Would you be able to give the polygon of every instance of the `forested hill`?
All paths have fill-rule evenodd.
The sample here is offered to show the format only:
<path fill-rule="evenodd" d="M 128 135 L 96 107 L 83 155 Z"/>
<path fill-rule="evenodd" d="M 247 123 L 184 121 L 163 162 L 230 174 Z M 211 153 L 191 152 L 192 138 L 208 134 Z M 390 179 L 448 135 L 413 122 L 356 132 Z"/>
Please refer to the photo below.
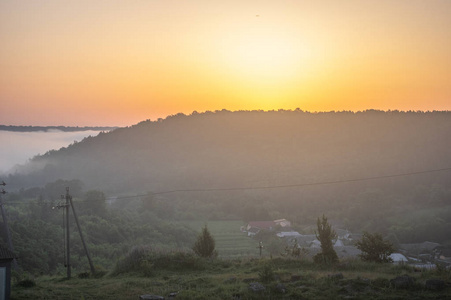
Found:
<path fill-rule="evenodd" d="M 43 185 L 58 179 L 79 179 L 89 188 L 101 189 L 108 193 L 159 192 L 168 190 L 271 186 L 336 181 L 432 170 L 451 167 L 451 112 L 413 112 L 383 111 L 310 113 L 301 111 L 243 111 L 231 112 L 223 110 L 189 115 L 178 114 L 156 121 L 145 121 L 127 128 L 121 128 L 93 137 L 89 137 L 68 147 L 33 158 L 30 163 L 18 169 L 8 180 L 13 188 L 24 188 Z M 400 185 L 418 181 L 423 182 L 450 183 L 451 172 L 438 172 L 416 176 L 407 176 L 397 180 Z"/>
<path fill-rule="evenodd" d="M 188 115 L 179 114 L 155 121 L 145 121 L 133 126 L 107 132 L 35 158 L 4 180 L 8 183 L 9 199 L 58 199 L 68 185 L 83 185 L 85 192 L 92 189 L 104 192 L 108 199 L 120 198 L 114 205 L 124 208 L 137 209 L 144 200 L 162 217 L 170 219 L 223 219 L 262 220 L 286 218 L 298 225 L 315 224 L 316 218 L 324 213 L 331 219 L 341 222 L 342 226 L 354 231 L 371 230 L 394 236 L 394 241 L 411 242 L 435 241 L 451 243 L 449 232 L 451 222 L 451 112 L 383 112 L 379 111 L 312 113 L 297 111 L 240 111 L 236 112 L 219 111 Z M 60 186 L 51 196 L 47 192 L 53 186 Z"/>

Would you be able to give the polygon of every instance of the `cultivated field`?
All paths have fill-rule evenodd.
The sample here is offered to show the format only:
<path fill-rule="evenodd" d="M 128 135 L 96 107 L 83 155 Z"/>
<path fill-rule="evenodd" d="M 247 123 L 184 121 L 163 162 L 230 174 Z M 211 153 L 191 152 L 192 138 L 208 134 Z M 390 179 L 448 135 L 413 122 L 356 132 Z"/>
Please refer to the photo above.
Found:
<path fill-rule="evenodd" d="M 240 232 L 240 227 L 245 224 L 241 221 L 210 221 L 206 222 L 198 221 L 190 221 L 185 224 L 200 233 L 203 226 L 206 224 L 211 234 L 214 238 L 216 242 L 216 249 L 220 258 L 234 258 L 259 257 L 259 242 L 251 238 L 247 237 L 246 233 Z M 267 252 L 263 249 L 262 256 L 268 256 Z"/>

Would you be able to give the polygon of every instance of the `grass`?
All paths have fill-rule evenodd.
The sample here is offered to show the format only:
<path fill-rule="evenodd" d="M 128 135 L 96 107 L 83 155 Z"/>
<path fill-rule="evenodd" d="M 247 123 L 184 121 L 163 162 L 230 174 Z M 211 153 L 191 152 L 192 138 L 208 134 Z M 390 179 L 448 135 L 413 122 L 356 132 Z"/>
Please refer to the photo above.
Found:
<path fill-rule="evenodd" d="M 188 259 L 191 264 L 193 258 L 169 252 L 161 253 L 152 252 L 148 257 L 155 261 L 159 260 L 167 262 L 149 272 L 139 272 L 135 269 L 130 272 L 123 272 L 113 276 L 113 272 L 100 278 L 80 278 L 76 276 L 69 280 L 59 277 L 42 276 L 34 279 L 36 285 L 28 287 L 13 285 L 11 299 L 126 299 L 136 299 L 143 294 L 154 294 L 167 297 L 170 293 L 177 292 L 177 299 L 233 299 L 234 295 L 240 299 L 392 299 L 449 299 L 451 295 L 450 286 L 442 291 L 429 291 L 424 289 L 424 282 L 430 278 L 440 278 L 440 274 L 434 271 L 418 273 L 412 269 L 392 265 L 370 264 L 359 261 L 350 261 L 334 266 L 319 266 L 308 260 L 297 260 L 284 258 L 208 259 L 195 258 L 197 267 L 192 268 L 181 260 Z M 417 286 L 411 290 L 394 289 L 390 284 L 390 279 L 403 274 L 416 278 Z M 251 282 L 259 282 L 264 285 L 265 291 L 258 293 L 248 290 Z M 174 262 L 181 263 L 187 267 L 179 268 Z M 329 275 L 342 273 L 343 278 Z M 283 294 L 281 287 L 286 290 Z"/>
<path fill-rule="evenodd" d="M 255 299 L 451 299 L 450 276 L 449 270 L 438 269 L 434 271 L 415 272 L 413 268 L 388 264 L 367 263 L 357 260 L 342 261 L 336 266 L 323 266 L 314 264 L 311 260 L 276 257 L 272 258 L 264 250 L 262 259 L 259 256 L 258 241 L 249 238 L 238 230 L 244 224 L 240 221 L 210 221 L 206 223 L 210 232 L 216 240 L 216 248 L 220 256 L 216 259 L 201 259 L 188 252 L 158 251 L 149 247 L 138 247 L 127 256 L 117 262 L 116 267 L 104 276 L 80 278 L 75 274 L 72 279 L 68 280 L 61 277 L 53 277 L 43 276 L 31 279 L 36 285 L 21 285 L 15 282 L 12 287 L 12 300 L 33 299 L 75 299 L 79 300 L 102 299 L 136 299 L 143 294 L 154 294 L 166 297 L 171 293 L 177 292 L 176 299 Z M 409 290 L 395 289 L 390 286 L 390 279 L 406 274 L 416 279 L 416 288 Z M 424 289 L 424 281 L 431 278 L 440 278 L 448 282 L 448 287 L 442 291 L 429 291 Z M 248 290 L 251 282 L 261 282 L 265 287 L 265 291 L 257 293 Z M 206 222 L 194 221 L 185 223 L 199 233 Z M 328 276 L 339 273 L 343 275 L 342 279 Z M 281 284 L 286 289 L 284 294 L 281 290 Z"/>

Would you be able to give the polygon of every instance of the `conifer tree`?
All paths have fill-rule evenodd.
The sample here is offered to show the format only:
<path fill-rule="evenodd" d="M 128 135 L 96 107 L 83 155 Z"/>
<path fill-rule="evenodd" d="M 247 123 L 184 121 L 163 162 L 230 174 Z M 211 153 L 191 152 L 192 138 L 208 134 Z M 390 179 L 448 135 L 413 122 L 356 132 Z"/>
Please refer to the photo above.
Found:
<path fill-rule="evenodd" d="M 207 227 L 207 225 L 205 225 L 202 230 L 201 234 L 198 237 L 192 249 L 198 256 L 205 257 L 215 257 L 217 256 L 217 252 L 215 249 L 215 241 L 213 237 L 211 235 Z"/>
<path fill-rule="evenodd" d="M 338 262 L 338 257 L 333 247 L 332 240 L 336 239 L 337 235 L 328 222 L 326 217 L 323 214 L 322 219 L 318 218 L 317 221 L 317 227 L 316 238 L 320 241 L 321 245 L 321 252 L 317 254 L 313 257 L 315 263 L 325 263 L 330 264 Z"/>

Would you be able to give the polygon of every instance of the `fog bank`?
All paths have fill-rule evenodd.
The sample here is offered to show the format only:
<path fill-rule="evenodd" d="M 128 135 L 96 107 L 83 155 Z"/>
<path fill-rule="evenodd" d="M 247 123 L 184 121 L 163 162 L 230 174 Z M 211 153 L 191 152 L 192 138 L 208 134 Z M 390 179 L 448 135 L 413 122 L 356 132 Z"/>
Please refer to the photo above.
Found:
<path fill-rule="evenodd" d="M 22 132 L 0 131 L 0 139 L 1 143 L 0 152 L 0 174 L 6 173 L 12 169 L 16 164 L 23 164 L 36 155 L 43 154 L 51 150 L 57 150 L 63 147 L 66 147 L 75 141 L 79 141 L 88 136 L 94 136 L 98 135 L 99 131 L 86 131 L 66 132 L 55 130 L 50 131 Z"/>

